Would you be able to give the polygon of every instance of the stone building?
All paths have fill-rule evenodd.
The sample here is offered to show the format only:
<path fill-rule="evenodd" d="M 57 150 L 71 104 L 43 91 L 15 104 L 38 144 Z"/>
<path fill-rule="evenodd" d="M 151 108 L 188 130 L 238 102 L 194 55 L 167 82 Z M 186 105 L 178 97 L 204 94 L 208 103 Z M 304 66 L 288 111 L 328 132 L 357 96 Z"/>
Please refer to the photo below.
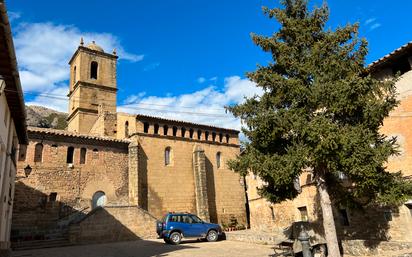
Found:
<path fill-rule="evenodd" d="M 14 200 L 14 182 L 16 174 L 16 152 L 19 144 L 27 144 L 27 139 L 24 102 L 13 43 L 11 30 L 4 2 L 0 0 L 0 256 L 8 256 L 10 245 L 10 233 L 11 227 L 12 211 Z"/>
<path fill-rule="evenodd" d="M 369 72 L 378 79 L 384 79 L 400 72 L 401 76 L 396 83 L 400 104 L 385 120 L 381 132 L 388 136 L 396 136 L 401 151 L 400 155 L 389 159 L 388 170 L 395 172 L 401 170 L 405 176 L 412 177 L 412 133 L 410 129 L 412 122 L 412 42 L 400 48 L 373 63 L 369 67 Z M 258 195 L 256 188 L 262 185 L 262 181 L 251 173 L 246 177 L 247 193 L 250 212 L 250 224 L 252 229 L 261 230 L 277 231 L 288 226 L 297 221 L 309 221 L 321 226 L 319 203 L 316 189 L 312 182 L 310 174 L 304 172 L 300 178 L 301 193 L 296 199 L 276 204 L 272 204 Z M 344 208 L 335 207 L 334 212 L 335 222 L 340 240 L 350 239 L 386 241 L 386 240 L 408 242 L 412 242 L 412 199 L 398 208 L 374 208 L 368 209 L 363 212 L 351 210 Z M 341 177 L 342 181 L 345 182 L 345 177 Z"/>
<path fill-rule="evenodd" d="M 239 175 L 228 169 L 226 162 L 239 154 L 239 131 L 192 123 L 155 117 L 122 113 L 116 111 L 116 68 L 117 56 L 115 51 L 107 53 L 94 42 L 85 46 L 82 41 L 70 61 L 70 80 L 68 130 L 28 128 L 29 142 L 28 146 L 19 152 L 19 170 L 21 174 L 26 166 L 32 167 L 32 173 L 27 178 L 22 177 L 17 181 L 15 213 L 13 217 L 13 237 L 18 240 L 53 237 L 51 231 L 64 227 L 69 234 L 78 233 L 73 240 L 102 241 L 115 240 L 110 237 L 111 231 L 101 231 L 102 237 L 97 238 L 98 231 L 93 235 L 85 235 L 88 231 L 98 229 L 92 225 L 104 223 L 100 218 L 110 216 L 120 224 L 118 228 L 129 230 L 131 234 L 142 238 L 155 231 L 152 222 L 149 229 L 154 231 L 142 231 L 144 224 L 136 218 L 134 223 L 126 222 L 132 220 L 131 215 L 140 215 L 160 219 L 167 211 L 183 211 L 197 213 L 202 219 L 223 224 L 235 219 L 240 224 L 246 224 L 244 184 Z M 104 211 L 107 215 L 98 214 L 99 210 Z"/>

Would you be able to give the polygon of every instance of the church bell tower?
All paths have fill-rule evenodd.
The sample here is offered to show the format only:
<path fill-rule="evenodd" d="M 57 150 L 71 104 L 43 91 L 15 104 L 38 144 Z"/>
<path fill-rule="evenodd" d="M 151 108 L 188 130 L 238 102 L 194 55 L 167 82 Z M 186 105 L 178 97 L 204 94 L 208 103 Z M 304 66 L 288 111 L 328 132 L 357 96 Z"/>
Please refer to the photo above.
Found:
<path fill-rule="evenodd" d="M 112 54 L 105 53 L 103 49 L 94 42 L 84 46 L 83 39 L 81 39 L 80 45 L 69 61 L 70 69 L 70 79 L 69 102 L 68 131 L 71 131 L 85 134 L 89 133 L 101 113 L 105 112 L 116 113 L 116 108 L 117 84 L 116 79 L 116 66 L 118 57 L 114 49 Z"/>

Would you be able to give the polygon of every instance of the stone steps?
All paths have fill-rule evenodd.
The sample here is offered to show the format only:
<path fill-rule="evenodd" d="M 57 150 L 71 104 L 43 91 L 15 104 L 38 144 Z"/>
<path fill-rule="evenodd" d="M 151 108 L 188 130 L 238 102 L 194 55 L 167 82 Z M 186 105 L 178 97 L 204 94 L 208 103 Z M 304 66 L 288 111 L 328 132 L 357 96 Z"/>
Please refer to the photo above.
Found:
<path fill-rule="evenodd" d="M 52 248 L 69 246 L 74 245 L 66 238 L 54 238 L 56 239 L 42 240 L 36 240 L 26 241 L 12 242 L 12 246 L 11 246 L 14 251 L 23 250 L 37 249 L 46 248 Z"/>

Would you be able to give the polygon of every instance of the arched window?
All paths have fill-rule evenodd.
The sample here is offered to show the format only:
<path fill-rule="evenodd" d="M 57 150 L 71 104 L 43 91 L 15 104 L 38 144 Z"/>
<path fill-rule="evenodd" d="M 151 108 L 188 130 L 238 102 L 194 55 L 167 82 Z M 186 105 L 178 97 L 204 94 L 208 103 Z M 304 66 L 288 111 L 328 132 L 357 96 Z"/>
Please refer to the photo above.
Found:
<path fill-rule="evenodd" d="M 222 143 L 223 139 L 223 135 L 221 132 L 219 135 L 219 142 Z"/>
<path fill-rule="evenodd" d="M 173 136 L 177 136 L 177 130 L 178 130 L 176 126 L 173 126 Z"/>
<path fill-rule="evenodd" d="M 148 133 L 149 129 L 149 125 L 150 126 L 148 122 L 145 122 L 144 125 L 144 133 Z"/>
<path fill-rule="evenodd" d="M 193 138 L 194 130 L 192 129 L 190 129 L 189 132 L 189 136 L 192 140 Z"/>
<path fill-rule="evenodd" d="M 164 135 L 168 135 L 168 126 L 166 125 L 163 126 L 163 131 Z"/>
<path fill-rule="evenodd" d="M 207 141 L 209 136 L 209 132 L 207 131 L 205 131 L 205 140 Z"/>
<path fill-rule="evenodd" d="M 85 164 L 86 162 L 86 152 L 87 152 L 86 148 L 81 148 L 80 153 L 80 164 Z"/>
<path fill-rule="evenodd" d="M 183 126 L 181 129 L 181 137 L 185 137 L 185 134 L 186 130 Z"/>
<path fill-rule="evenodd" d="M 42 143 L 38 143 L 35 145 L 34 162 L 42 162 L 43 146 L 43 144 Z"/>
<path fill-rule="evenodd" d="M 125 136 L 126 138 L 129 137 L 129 123 L 127 120 L 125 123 Z"/>
<path fill-rule="evenodd" d="M 95 192 L 92 198 L 92 208 L 95 209 L 97 207 L 101 207 L 105 206 L 107 199 L 105 193 L 101 191 L 96 191 L 98 192 Z"/>
<path fill-rule="evenodd" d="M 227 134 L 226 135 L 226 143 L 229 143 L 230 136 Z"/>
<path fill-rule="evenodd" d="M 76 69 L 77 71 L 76 66 L 74 66 L 73 73 L 73 84 L 77 83 L 76 82 L 76 71 L 77 73 Z"/>
<path fill-rule="evenodd" d="M 98 63 L 96 61 L 92 61 L 90 67 L 90 78 L 93 79 L 97 79 L 98 77 Z"/>
<path fill-rule="evenodd" d="M 172 152 L 170 147 L 166 147 L 165 152 L 165 165 L 170 165 L 171 163 L 171 158 Z"/>
<path fill-rule="evenodd" d="M 197 133 L 197 137 L 200 141 L 201 139 L 202 131 L 200 130 L 198 130 Z"/>
<path fill-rule="evenodd" d="M 217 168 L 221 168 L 221 152 L 217 152 L 216 157 L 216 166 Z"/>
<path fill-rule="evenodd" d="M 214 131 L 212 134 L 212 141 L 215 142 L 216 140 L 216 134 Z"/>
<path fill-rule="evenodd" d="M 154 134 L 158 134 L 159 128 L 159 124 L 154 124 Z"/>
<path fill-rule="evenodd" d="M 66 163 L 71 164 L 73 163 L 74 149 L 74 147 L 70 146 L 69 148 L 68 146 L 67 152 L 67 156 Z"/>

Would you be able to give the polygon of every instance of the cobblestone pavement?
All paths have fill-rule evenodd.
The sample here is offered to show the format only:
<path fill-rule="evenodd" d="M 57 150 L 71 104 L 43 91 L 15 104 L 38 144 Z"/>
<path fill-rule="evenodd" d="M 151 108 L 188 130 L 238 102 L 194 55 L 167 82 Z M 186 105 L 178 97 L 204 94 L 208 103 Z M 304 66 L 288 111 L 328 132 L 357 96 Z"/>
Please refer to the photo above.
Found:
<path fill-rule="evenodd" d="M 212 243 L 206 242 L 188 241 L 176 246 L 166 244 L 161 240 L 143 240 L 139 241 L 125 242 L 115 243 L 87 245 L 43 249 L 20 251 L 13 252 L 12 257 L 102 257 L 166 257 L 217 257 L 249 257 L 276 256 L 271 246 L 228 241 L 221 241 Z"/>

